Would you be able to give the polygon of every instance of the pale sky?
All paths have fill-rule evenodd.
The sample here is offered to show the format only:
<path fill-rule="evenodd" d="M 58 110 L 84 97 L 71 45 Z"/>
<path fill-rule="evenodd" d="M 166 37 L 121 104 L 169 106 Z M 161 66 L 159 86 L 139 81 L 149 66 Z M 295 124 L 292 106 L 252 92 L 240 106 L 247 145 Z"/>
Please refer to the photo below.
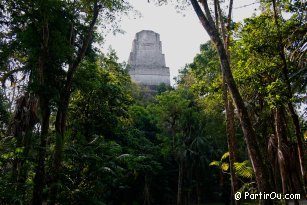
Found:
<path fill-rule="evenodd" d="M 147 0 L 132 0 L 131 3 L 142 15 L 142 17 L 124 17 L 120 24 L 121 29 L 125 31 L 124 35 L 119 33 L 114 36 L 111 32 L 106 38 L 103 47 L 103 51 L 106 52 L 111 46 L 116 52 L 120 62 L 128 61 L 128 59 L 132 46 L 132 42 L 136 33 L 142 30 L 151 30 L 160 34 L 160 39 L 162 42 L 162 51 L 165 55 L 166 62 L 166 66 L 170 68 L 171 78 L 171 83 L 174 84 L 173 77 L 178 76 L 178 70 L 183 68 L 187 64 L 192 62 L 194 57 L 199 51 L 200 45 L 209 40 L 209 38 L 191 7 L 188 8 L 180 13 L 177 12 L 173 5 L 158 6 L 148 2 Z M 252 4 L 255 0 L 234 0 L 233 20 L 238 21 L 251 16 L 259 5 L 257 4 Z M 241 7 L 248 4 L 250 6 Z"/>

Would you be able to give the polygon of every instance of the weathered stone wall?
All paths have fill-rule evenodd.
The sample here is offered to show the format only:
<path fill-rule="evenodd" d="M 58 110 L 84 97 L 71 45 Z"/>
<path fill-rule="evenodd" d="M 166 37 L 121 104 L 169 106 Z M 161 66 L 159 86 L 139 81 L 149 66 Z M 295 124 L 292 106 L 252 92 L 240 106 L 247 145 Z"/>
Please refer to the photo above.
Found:
<path fill-rule="evenodd" d="M 169 68 L 165 64 L 165 57 L 162 53 L 162 46 L 159 34 L 148 30 L 144 30 L 137 33 L 132 45 L 132 50 L 130 54 L 128 62 L 129 68 L 129 73 L 133 80 L 141 84 L 146 85 L 158 85 L 164 82 L 166 85 L 170 85 L 170 75 Z"/>

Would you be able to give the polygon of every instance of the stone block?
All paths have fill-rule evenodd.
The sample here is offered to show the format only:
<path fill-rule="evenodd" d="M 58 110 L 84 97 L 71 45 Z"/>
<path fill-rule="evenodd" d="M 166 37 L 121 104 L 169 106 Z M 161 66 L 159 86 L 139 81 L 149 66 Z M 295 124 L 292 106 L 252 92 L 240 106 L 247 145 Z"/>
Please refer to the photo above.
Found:
<path fill-rule="evenodd" d="M 150 85 L 148 86 L 157 85 L 164 83 L 170 86 L 170 73 L 169 69 L 165 64 L 165 57 L 162 53 L 162 44 L 160 40 L 160 36 L 159 34 L 149 30 L 144 30 L 137 33 L 134 40 L 132 44 L 132 50 L 130 54 L 128 62 L 129 68 L 129 73 L 132 79 L 139 83 L 143 85 Z"/>

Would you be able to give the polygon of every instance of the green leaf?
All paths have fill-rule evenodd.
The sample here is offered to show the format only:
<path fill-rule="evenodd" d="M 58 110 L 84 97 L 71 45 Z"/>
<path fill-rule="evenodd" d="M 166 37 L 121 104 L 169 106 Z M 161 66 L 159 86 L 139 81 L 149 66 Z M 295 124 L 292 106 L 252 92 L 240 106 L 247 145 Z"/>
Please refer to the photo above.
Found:
<path fill-rule="evenodd" d="M 21 153 L 23 152 L 24 148 L 25 147 L 17 147 L 15 150 L 15 152 L 16 154 Z"/>
<path fill-rule="evenodd" d="M 215 166 L 219 167 L 220 166 L 220 162 L 218 161 L 213 161 L 208 165 L 211 166 Z"/>
<path fill-rule="evenodd" d="M 224 162 L 225 163 L 222 163 L 221 167 L 222 171 L 226 172 L 226 170 L 227 172 L 229 168 L 229 164 Z"/>
<path fill-rule="evenodd" d="M 229 152 L 226 152 L 226 154 L 225 152 L 221 158 L 221 161 L 225 160 L 228 156 L 229 158 Z"/>

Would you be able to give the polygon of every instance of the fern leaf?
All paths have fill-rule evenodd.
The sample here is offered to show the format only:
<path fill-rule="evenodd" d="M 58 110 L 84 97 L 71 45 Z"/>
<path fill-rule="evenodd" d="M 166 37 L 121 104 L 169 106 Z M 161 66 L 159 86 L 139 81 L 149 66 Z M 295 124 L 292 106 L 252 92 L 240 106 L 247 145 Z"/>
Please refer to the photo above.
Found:
<path fill-rule="evenodd" d="M 236 174 L 236 175 L 241 177 L 250 179 L 253 178 L 254 174 L 254 173 L 249 161 L 247 160 L 246 160 L 242 162 L 235 162 L 234 165 L 235 170 Z"/>

